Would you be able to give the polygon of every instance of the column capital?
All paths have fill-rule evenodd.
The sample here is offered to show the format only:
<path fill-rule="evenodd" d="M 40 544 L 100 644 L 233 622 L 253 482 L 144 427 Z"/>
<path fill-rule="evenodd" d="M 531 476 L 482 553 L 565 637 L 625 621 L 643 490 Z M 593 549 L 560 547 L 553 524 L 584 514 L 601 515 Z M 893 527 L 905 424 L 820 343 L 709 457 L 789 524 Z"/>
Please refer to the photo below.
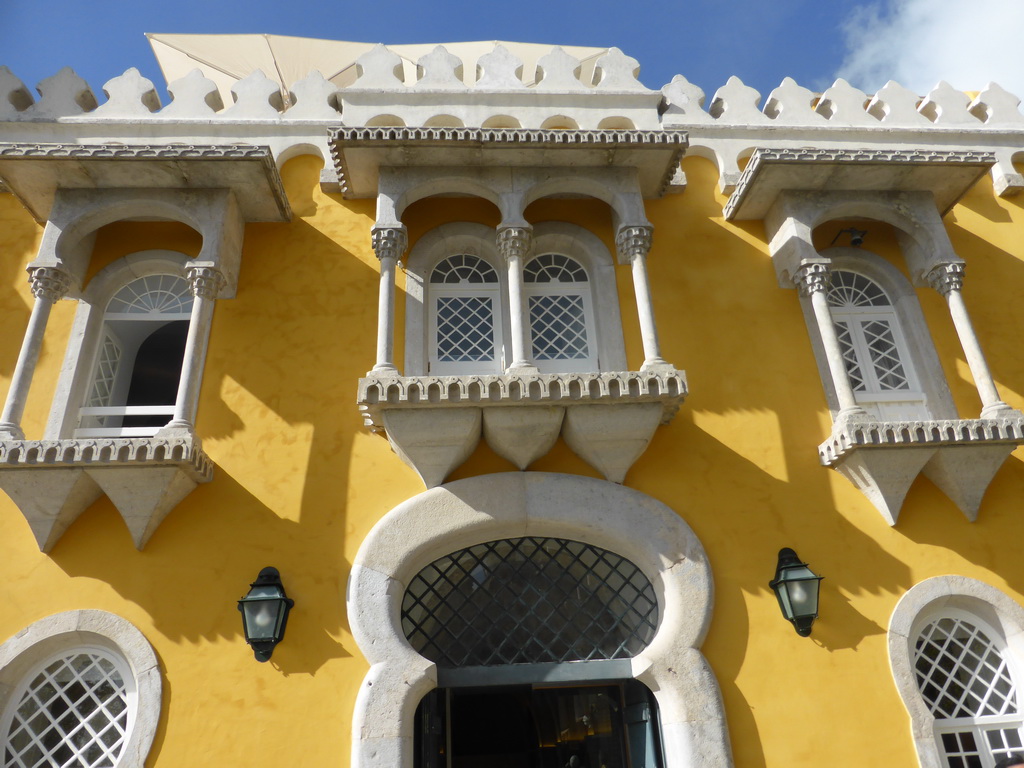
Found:
<path fill-rule="evenodd" d="M 926 274 L 926 280 L 931 287 L 945 297 L 951 290 L 962 291 L 965 267 L 962 262 L 949 262 L 936 265 Z"/>
<path fill-rule="evenodd" d="M 202 266 L 187 267 L 186 277 L 190 284 L 190 288 L 193 296 L 208 299 L 216 299 L 222 289 L 226 283 L 226 279 L 220 271 L 212 267 Z"/>
<path fill-rule="evenodd" d="M 408 244 L 407 228 L 403 225 L 398 227 L 374 227 L 371 231 L 371 240 L 374 251 L 379 260 L 390 258 L 399 260 L 405 252 Z"/>
<path fill-rule="evenodd" d="M 799 289 L 801 296 L 809 296 L 815 293 L 827 291 L 830 281 L 830 264 L 824 261 L 804 261 L 797 269 L 793 277 L 793 281 Z"/>
<path fill-rule="evenodd" d="M 70 276 L 62 270 L 52 267 L 38 267 L 30 270 L 29 279 L 32 294 L 38 299 L 43 299 L 54 303 L 62 298 L 70 288 Z"/>
<path fill-rule="evenodd" d="M 524 226 L 508 225 L 498 227 L 496 238 L 496 245 L 500 254 L 507 264 L 514 259 L 525 259 L 530 253 L 532 247 L 533 227 L 528 225 Z"/>
<path fill-rule="evenodd" d="M 635 256 L 646 257 L 652 245 L 653 229 L 652 225 L 623 225 L 618 230 L 616 237 L 616 246 L 621 262 L 631 262 Z"/>

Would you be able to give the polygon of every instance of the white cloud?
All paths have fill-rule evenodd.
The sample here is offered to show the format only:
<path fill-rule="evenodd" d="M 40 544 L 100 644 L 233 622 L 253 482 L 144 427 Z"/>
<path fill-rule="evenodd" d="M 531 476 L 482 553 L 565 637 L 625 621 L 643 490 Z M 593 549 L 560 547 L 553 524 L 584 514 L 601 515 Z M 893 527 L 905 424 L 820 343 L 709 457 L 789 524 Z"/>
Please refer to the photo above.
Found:
<path fill-rule="evenodd" d="M 884 5 L 878 2 L 857 7 L 844 24 L 846 54 L 837 74 L 868 93 L 876 91 L 890 79 L 923 96 L 942 79 L 961 90 L 980 91 L 992 80 L 1024 99 L 1024 67 L 1020 51 L 1020 38 L 1024 28 L 1024 2 L 1017 0 L 887 0 Z"/>

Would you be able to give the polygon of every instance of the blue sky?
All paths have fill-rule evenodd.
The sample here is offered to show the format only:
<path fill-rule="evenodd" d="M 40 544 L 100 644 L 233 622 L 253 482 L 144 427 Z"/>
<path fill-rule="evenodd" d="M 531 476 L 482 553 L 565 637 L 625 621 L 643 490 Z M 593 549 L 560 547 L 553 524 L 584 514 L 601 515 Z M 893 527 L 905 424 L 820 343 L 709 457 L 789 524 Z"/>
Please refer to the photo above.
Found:
<path fill-rule="evenodd" d="M 787 75 L 813 90 L 824 90 L 839 73 L 870 94 L 891 77 L 923 94 L 941 78 L 964 90 L 979 90 L 993 78 L 1015 93 L 1024 93 L 1024 68 L 1016 61 L 1024 15 L 1023 0 L 656 0 L 418 0 L 276 0 L 145 0 L 136 3 L 125 0 L 0 0 L 0 61 L 31 88 L 63 66 L 72 66 L 99 94 L 104 82 L 134 65 L 163 91 L 163 79 L 143 33 L 264 33 L 370 42 L 412 43 L 494 39 L 571 45 L 616 46 L 640 61 L 642 82 L 657 89 L 679 73 L 703 88 L 709 98 L 734 74 L 766 95 Z"/>

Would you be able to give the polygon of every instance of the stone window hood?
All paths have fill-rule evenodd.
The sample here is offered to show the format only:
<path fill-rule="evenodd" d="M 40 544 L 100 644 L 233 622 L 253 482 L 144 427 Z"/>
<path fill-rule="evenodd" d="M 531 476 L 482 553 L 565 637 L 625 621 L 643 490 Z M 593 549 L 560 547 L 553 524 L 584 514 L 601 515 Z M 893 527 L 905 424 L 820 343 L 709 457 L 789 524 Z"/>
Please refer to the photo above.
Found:
<path fill-rule="evenodd" d="M 330 144 L 342 190 L 347 197 L 377 197 L 377 219 L 371 237 L 381 265 L 377 363 L 359 385 L 358 404 L 368 428 L 385 431 L 396 453 L 419 474 L 427 487 L 437 486 L 472 453 L 482 436 L 496 452 L 522 469 L 549 451 L 560 434 L 574 451 L 611 481 L 622 482 L 628 469 L 645 450 L 658 426 L 674 416 L 686 394 L 685 375 L 660 357 L 646 265 L 653 232 L 644 212 L 644 199 L 682 188 L 679 162 L 686 146 L 686 133 L 676 130 L 571 130 L 379 127 L 334 129 Z M 503 373 L 441 376 L 401 375 L 393 361 L 395 269 L 408 244 L 402 216 L 408 205 L 428 195 L 480 195 L 495 202 L 503 219 L 492 236 L 508 272 L 512 362 Z M 532 254 L 532 227 L 523 216 L 530 201 L 549 194 L 590 196 L 605 200 L 612 208 L 619 264 L 631 264 L 645 358 L 641 371 L 540 373 L 530 358 L 530 330 L 522 294 L 522 268 Z"/>
<path fill-rule="evenodd" d="M 193 427 L 215 299 L 234 296 L 246 221 L 289 221 L 292 213 L 269 148 L 246 145 L 122 145 L 0 144 L 0 179 L 44 228 L 38 257 L 27 267 L 35 303 L 0 421 L 0 485 L 25 516 L 42 551 L 49 551 L 70 524 L 104 493 L 123 516 L 136 547 L 141 549 L 167 514 L 199 484 L 211 481 L 213 468 Z M 70 435 L 65 411 L 82 403 L 61 395 L 64 373 L 43 440 L 25 439 L 21 420 L 52 304 L 63 298 L 83 300 L 83 285 L 91 257 L 92 235 L 101 225 L 123 220 L 183 220 L 203 236 L 202 252 L 186 266 L 194 298 L 189 334 L 173 419 L 153 437 L 75 438 Z"/>
<path fill-rule="evenodd" d="M 821 464 L 841 472 L 871 500 L 889 524 L 895 525 L 906 494 L 919 473 L 928 477 L 973 521 L 992 477 L 1017 445 L 1024 444 L 1024 414 L 1006 405 L 999 397 L 961 295 L 965 262 L 954 252 L 941 218 L 996 161 L 989 152 L 843 149 L 772 150 L 756 149 L 724 211 L 728 220 L 764 220 L 771 253 L 781 288 L 799 288 L 833 417 L 833 433 L 818 447 Z M 816 252 L 810 239 L 815 226 L 839 218 L 863 218 L 884 221 L 895 227 L 913 286 L 935 288 L 945 297 L 983 406 L 979 418 L 959 418 L 938 364 L 923 373 L 937 393 L 930 420 L 878 421 L 857 404 L 825 298 L 831 265 L 829 254 Z M 931 344 L 926 327 L 912 330 Z"/>

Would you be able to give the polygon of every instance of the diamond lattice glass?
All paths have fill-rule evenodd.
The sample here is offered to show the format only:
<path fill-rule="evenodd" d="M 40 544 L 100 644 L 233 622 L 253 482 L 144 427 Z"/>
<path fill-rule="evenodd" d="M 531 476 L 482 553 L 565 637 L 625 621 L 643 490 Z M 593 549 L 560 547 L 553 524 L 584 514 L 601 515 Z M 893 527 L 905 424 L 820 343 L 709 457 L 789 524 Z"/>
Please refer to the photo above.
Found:
<path fill-rule="evenodd" d="M 115 765 L 125 742 L 128 726 L 128 695 L 125 680 L 112 661 L 100 652 L 86 651 L 63 656 L 49 663 L 35 675 L 16 704 L 7 734 L 4 752 L 4 768 L 49 768 L 53 766 L 72 768 L 108 768 Z"/>
<path fill-rule="evenodd" d="M 480 666 L 626 658 L 637 655 L 652 640 L 658 624 L 658 606 L 652 585 L 636 565 L 615 553 L 573 540 L 529 537 L 486 542 L 444 556 L 422 569 L 411 582 L 402 601 L 402 628 L 411 645 L 425 657 L 445 667 Z"/>

